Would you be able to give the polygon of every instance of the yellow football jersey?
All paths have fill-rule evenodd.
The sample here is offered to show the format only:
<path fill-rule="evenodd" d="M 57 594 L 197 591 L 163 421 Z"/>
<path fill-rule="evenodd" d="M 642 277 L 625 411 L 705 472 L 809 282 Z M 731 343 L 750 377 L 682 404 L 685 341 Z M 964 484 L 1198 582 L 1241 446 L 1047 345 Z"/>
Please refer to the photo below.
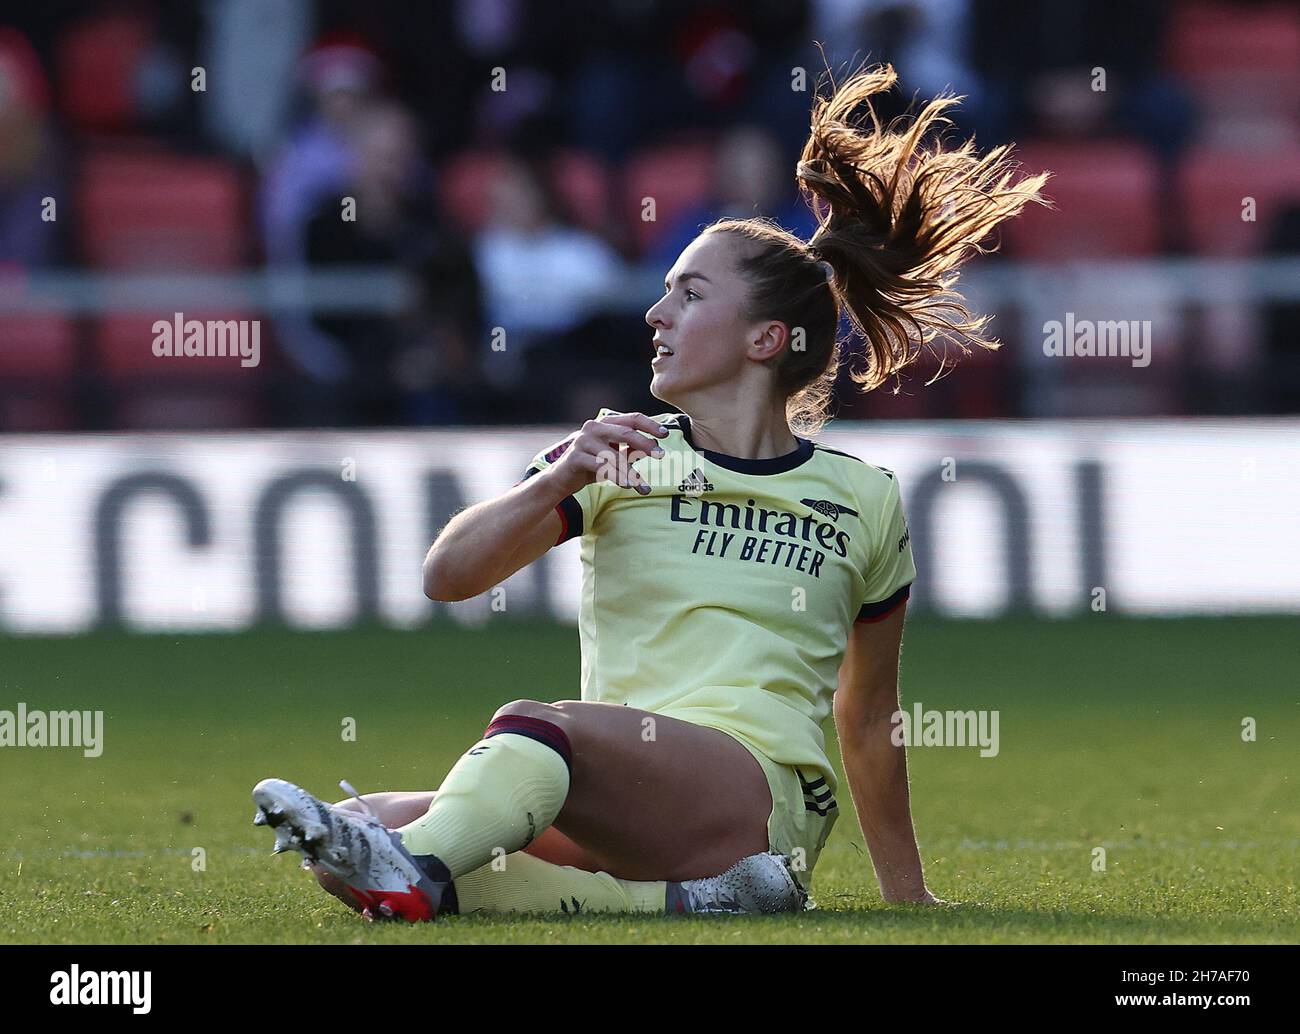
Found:
<path fill-rule="evenodd" d="M 837 783 L 825 753 L 824 726 L 853 621 L 880 620 L 905 600 L 916 573 L 898 487 L 892 472 L 800 437 L 796 451 L 774 458 L 744 459 L 694 447 L 688 415 L 669 412 L 652 418 L 669 428 L 662 458 L 644 457 L 634 467 L 653 488 L 647 496 L 605 481 L 588 484 L 557 507 L 565 523 L 559 541 L 580 536 L 583 585 L 579 618 L 582 699 L 620 703 L 730 732 L 776 761 L 823 775 L 833 792 Z M 537 454 L 523 475 L 526 479 L 560 458 L 571 438 Z"/>

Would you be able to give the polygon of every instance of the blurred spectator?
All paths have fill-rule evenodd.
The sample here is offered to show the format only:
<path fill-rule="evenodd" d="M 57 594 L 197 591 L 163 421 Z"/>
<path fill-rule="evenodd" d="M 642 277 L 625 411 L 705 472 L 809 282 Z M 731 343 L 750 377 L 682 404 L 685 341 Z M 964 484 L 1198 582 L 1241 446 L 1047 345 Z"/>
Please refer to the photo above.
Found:
<path fill-rule="evenodd" d="M 478 282 L 467 245 L 445 228 L 434 208 L 431 178 L 421 156 L 418 130 L 411 115 L 398 104 L 383 102 L 365 109 L 354 132 L 355 168 L 344 194 L 356 208 L 345 212 L 341 197 L 325 198 L 309 221 L 306 236 L 307 259 L 315 267 L 371 265 L 410 272 L 420 283 L 420 296 L 413 310 L 394 319 L 370 315 L 319 317 L 314 326 L 331 339 L 347 370 L 333 386 L 313 386 L 298 379 L 298 422 L 379 424 L 446 423 L 470 419 L 462 404 L 477 382 L 475 342 L 479 334 Z"/>
<path fill-rule="evenodd" d="M 65 206 L 62 222 L 42 219 L 44 197 L 52 197 L 58 203 L 63 194 L 59 177 L 59 165 L 48 117 L 49 93 L 47 80 L 27 39 L 16 30 L 0 27 L 0 265 L 13 262 L 22 267 L 52 266 L 62 258 L 62 236 L 60 228 L 72 214 Z"/>
<path fill-rule="evenodd" d="M 754 126 L 741 126 L 729 132 L 717 148 L 712 196 L 679 219 L 659 240 L 648 257 L 650 264 L 665 273 L 706 224 L 725 217 L 769 216 L 804 240 L 808 240 L 816 228 L 816 219 L 808 205 L 799 195 L 794 183 L 795 157 L 783 154 L 773 134 Z"/>
<path fill-rule="evenodd" d="M 210 136 L 231 153 L 261 161 L 266 160 L 281 137 L 290 118 L 299 57 L 311 38 L 315 10 L 311 0 L 224 0 L 203 5 L 206 23 L 200 62 L 207 72 L 206 93 L 209 100 L 201 112 Z M 277 208 L 284 202 L 275 198 Z"/>
<path fill-rule="evenodd" d="M 972 0 L 972 54 L 990 91 L 988 105 L 981 110 L 986 132 L 998 139 L 1021 139 L 1033 131 L 1050 135 L 1086 137 L 1120 132 L 1147 139 L 1165 158 L 1173 158 L 1189 140 L 1194 113 L 1186 89 L 1163 74 L 1159 61 L 1162 40 L 1166 34 L 1170 4 L 1162 0 L 1056 0 L 1049 4 L 1029 5 L 1011 0 Z"/>
<path fill-rule="evenodd" d="M 1269 255 L 1300 255 L 1297 208 L 1275 213 L 1294 180 L 1292 145 L 1300 136 L 1300 15 L 1282 0 L 1058 0 L 1037 6 L 998 0 L 587 0 L 457 0 L 418 6 L 399 0 L 97 0 L 8 5 L 0 37 L 0 269 L 71 265 L 147 231 L 156 244 L 135 248 L 159 268 L 236 267 L 248 249 L 202 245 L 259 235 L 271 273 L 363 265 L 406 273 L 417 294 L 410 311 L 275 315 L 267 359 L 284 362 L 286 418 L 302 423 L 480 422 L 587 418 L 603 403 L 629 409 L 656 405 L 646 394 L 645 310 L 661 277 L 703 225 L 723 216 L 767 215 L 806 240 L 815 219 L 793 187 L 793 162 L 806 136 L 813 89 L 864 61 L 892 61 L 903 86 L 872 104 L 884 119 L 947 89 L 968 97 L 953 113 L 959 137 L 975 130 L 980 147 L 1016 140 L 1028 167 L 1052 168 L 1055 211 L 1029 213 L 1007 228 L 1004 257 L 1029 262 L 1255 251 L 1267 223 Z M 1142 412 L 1300 410 L 1297 303 L 1243 301 L 1217 307 L 1186 341 L 1169 331 L 1168 394 L 1133 397 Z M 988 297 L 1012 347 L 910 397 L 846 393 L 846 416 L 1059 415 L 1067 410 L 1014 363 L 1016 332 L 1035 325 L 1030 304 L 998 286 Z M 94 307 L 65 320 L 8 319 L 0 338 L 21 327 L 31 354 L 62 352 L 83 384 L 64 425 L 96 429 L 120 401 L 89 361 L 112 318 Z M 128 167 L 132 154 L 172 171 L 170 198 L 127 173 L 132 220 L 105 169 Z M 1156 273 L 1134 292 L 1157 310 L 1190 301 Z M 255 220 L 248 220 L 239 163 L 261 172 Z M 1259 199 L 1261 224 L 1240 222 L 1235 203 L 1248 194 Z M 657 196 L 659 222 L 640 222 L 637 201 Z M 426 159 L 446 170 L 437 211 Z M 1196 374 L 1196 355 L 1240 357 Z M 194 191 L 190 169 L 209 169 L 213 188 Z M 41 220 L 43 198 L 58 201 L 58 222 Z M 1081 408 L 1095 414 L 1102 403 L 1087 384 Z M 494 171 L 501 151 L 517 155 L 498 182 Z M 206 91 L 190 89 L 193 66 L 206 69 Z M 645 260 L 629 270 L 610 243 Z M 1227 366 L 1243 383 L 1236 395 L 1224 389 Z M 342 218 L 343 197 L 356 199 L 356 221 Z M 1219 182 L 1218 164 L 1239 172 L 1230 185 Z M 272 277 L 280 298 L 294 278 Z M 846 350 L 861 350 L 844 326 Z"/>
<path fill-rule="evenodd" d="M 1261 385 L 1267 411 L 1275 413 L 1300 413 L 1300 301 L 1291 299 L 1265 304 L 1262 314 L 1265 362 L 1262 372 Z M 1279 214 L 1269 238 L 1266 253 L 1300 262 L 1300 197 Z"/>
<path fill-rule="evenodd" d="M 648 0 L 644 3 L 620 3 L 596 6 L 583 20 L 583 31 L 574 52 L 574 68 L 563 100 L 570 140 L 575 144 L 612 162 L 622 162 L 638 145 L 666 134 L 687 115 L 691 102 L 669 50 L 670 21 L 666 1 Z"/>
<path fill-rule="evenodd" d="M 928 97 L 947 91 L 967 94 L 966 109 L 971 110 L 980 100 L 976 74 L 968 62 L 970 0 L 813 0 L 813 36 L 824 43 L 826 58 L 832 67 L 871 56 L 877 59 L 884 54 L 897 67 L 906 86 Z"/>
<path fill-rule="evenodd" d="M 304 56 L 300 70 L 308 94 L 309 110 L 305 121 L 292 135 L 265 178 L 261 201 L 262 227 L 267 263 L 285 269 L 301 268 L 306 262 L 306 223 L 318 206 L 332 198 L 337 205 L 355 171 L 353 137 L 360 116 L 376 91 L 381 69 L 372 52 L 350 38 L 328 37 Z M 336 340 L 321 331 L 305 316 L 292 315 L 276 318 L 275 326 L 281 350 L 305 381 L 304 394 L 317 394 L 322 386 L 337 384 L 352 370 L 349 358 Z"/>
<path fill-rule="evenodd" d="M 377 87 L 381 69 L 375 56 L 356 41 L 326 40 L 314 47 L 302 60 L 302 75 L 309 94 L 310 109 L 305 123 L 293 132 L 269 171 L 263 188 L 262 213 L 266 255 L 270 262 L 294 262 L 302 259 L 303 225 L 319 203 L 328 195 L 338 196 L 340 188 L 354 172 L 354 155 L 349 136 Z"/>
<path fill-rule="evenodd" d="M 807 127 L 807 103 L 818 73 L 818 54 L 809 40 L 807 0 L 765 0 L 755 3 L 715 0 L 686 4 L 672 0 L 648 0 L 592 6 L 569 0 L 566 20 L 584 25 L 564 88 L 564 114 L 571 143 L 617 164 L 636 149 L 684 130 L 724 130 L 741 119 L 760 120 L 778 135 L 783 145 L 794 146 Z M 792 74 L 796 65 L 808 71 L 807 93 L 793 89 Z M 575 49 L 575 40 L 565 39 L 565 46 Z"/>
<path fill-rule="evenodd" d="M 502 390 L 520 386 L 527 351 L 548 338 L 559 338 L 581 327 L 616 287 L 623 272 L 621 258 L 608 244 L 589 232 L 564 224 L 560 214 L 562 209 L 546 176 L 524 161 L 516 160 L 499 175 L 492 186 L 491 219 L 473 242 L 476 263 L 484 284 L 490 340 L 484 355 L 484 369 L 488 380 Z M 502 349 L 490 347 L 495 340 L 506 346 Z"/>

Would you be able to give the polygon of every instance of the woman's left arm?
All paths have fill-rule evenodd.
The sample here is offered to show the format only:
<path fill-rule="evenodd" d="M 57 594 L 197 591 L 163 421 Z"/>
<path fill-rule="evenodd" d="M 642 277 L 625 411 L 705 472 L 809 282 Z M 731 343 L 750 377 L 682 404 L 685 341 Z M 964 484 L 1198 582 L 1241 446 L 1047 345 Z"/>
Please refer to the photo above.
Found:
<path fill-rule="evenodd" d="M 899 659 L 906 606 L 905 601 L 886 617 L 876 622 L 858 621 L 852 626 L 833 707 L 841 755 L 863 836 L 870 852 L 884 901 L 941 903 L 926 887 L 911 816 L 905 746 L 895 746 L 891 735 L 896 727 L 892 719 L 898 708 Z"/>

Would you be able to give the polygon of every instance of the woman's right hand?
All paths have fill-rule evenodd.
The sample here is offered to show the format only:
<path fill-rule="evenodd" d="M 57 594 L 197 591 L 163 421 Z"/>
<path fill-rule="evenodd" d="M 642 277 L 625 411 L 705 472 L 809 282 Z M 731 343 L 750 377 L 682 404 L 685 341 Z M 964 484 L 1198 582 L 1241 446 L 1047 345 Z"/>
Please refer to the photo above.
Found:
<path fill-rule="evenodd" d="M 596 481 L 607 481 L 648 495 L 650 487 L 632 466 L 635 461 L 650 456 L 658 457 L 664 454 L 657 440 L 667 436 L 669 430 L 640 412 L 606 414 L 603 418 L 586 421 L 581 428 L 567 439 L 563 454 L 544 471 L 568 496 Z"/>

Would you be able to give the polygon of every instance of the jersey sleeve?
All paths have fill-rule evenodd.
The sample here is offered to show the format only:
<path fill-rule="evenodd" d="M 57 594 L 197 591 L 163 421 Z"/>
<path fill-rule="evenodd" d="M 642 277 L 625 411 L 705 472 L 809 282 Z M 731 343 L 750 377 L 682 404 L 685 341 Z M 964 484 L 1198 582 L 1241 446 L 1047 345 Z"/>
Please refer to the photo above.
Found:
<path fill-rule="evenodd" d="M 594 482 L 585 486 L 577 492 L 565 497 L 555 508 L 564 523 L 555 546 L 586 533 L 593 533 L 596 520 L 608 483 Z M 526 468 L 517 484 L 542 471 L 561 458 L 579 432 L 575 431 L 567 437 L 537 453 Z M 602 409 L 601 414 L 611 411 Z"/>
<path fill-rule="evenodd" d="M 902 507 L 900 491 L 896 479 L 891 476 L 887 495 L 871 539 L 874 548 L 863 575 L 865 584 L 864 595 L 855 620 L 859 622 L 876 622 L 884 619 L 907 599 L 916 574 L 912 553 L 910 535 Z"/>

